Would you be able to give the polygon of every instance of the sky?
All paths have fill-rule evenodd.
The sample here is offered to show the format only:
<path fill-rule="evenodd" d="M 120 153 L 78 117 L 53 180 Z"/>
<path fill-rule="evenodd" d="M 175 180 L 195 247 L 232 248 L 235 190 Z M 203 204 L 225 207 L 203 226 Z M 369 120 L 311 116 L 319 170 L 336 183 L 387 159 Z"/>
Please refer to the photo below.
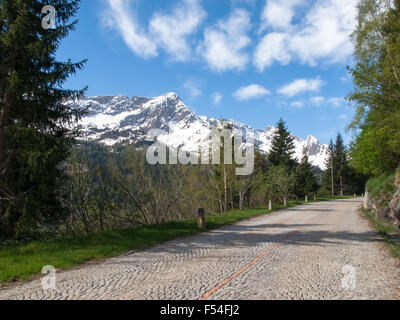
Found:
<path fill-rule="evenodd" d="M 357 17 L 356 0 L 86 0 L 82 0 L 78 15 L 79 23 L 75 31 L 62 41 L 58 54 L 59 61 L 71 58 L 74 62 L 88 58 L 85 68 L 69 79 L 65 87 L 78 90 L 88 85 L 87 96 L 124 94 L 130 97 L 136 96 L 153 97 L 169 92 L 176 92 L 190 109 L 198 114 L 210 117 L 234 119 L 258 129 L 273 125 L 281 118 L 285 120 L 290 131 L 304 140 L 310 134 L 327 144 L 340 130 L 349 144 L 352 133 L 344 131 L 354 115 L 354 109 L 345 98 L 352 91 L 352 81 L 346 67 L 352 65 L 353 47 L 350 36 L 356 26 Z"/>

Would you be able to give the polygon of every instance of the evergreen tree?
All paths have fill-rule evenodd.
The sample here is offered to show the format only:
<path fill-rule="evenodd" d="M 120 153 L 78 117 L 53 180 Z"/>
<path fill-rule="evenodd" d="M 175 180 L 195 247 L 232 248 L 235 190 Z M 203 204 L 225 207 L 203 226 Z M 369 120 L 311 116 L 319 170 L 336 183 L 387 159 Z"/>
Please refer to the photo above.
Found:
<path fill-rule="evenodd" d="M 295 188 L 297 197 L 303 197 L 307 195 L 311 195 L 309 194 L 318 190 L 319 186 L 318 182 L 313 170 L 313 166 L 311 164 L 307 155 L 305 155 L 302 159 L 301 163 L 298 166 L 296 170 L 296 184 Z"/>
<path fill-rule="evenodd" d="M 348 151 L 345 145 L 341 134 L 339 133 L 336 138 L 335 145 L 331 140 L 325 165 L 327 168 L 324 173 L 323 182 L 324 189 L 331 194 L 332 192 L 332 172 L 333 174 L 333 195 L 340 195 L 358 193 L 362 193 L 366 180 L 366 176 L 356 173 L 354 169 L 350 165 Z M 333 166 L 333 172 L 331 171 Z"/>
<path fill-rule="evenodd" d="M 285 122 L 281 118 L 277 125 L 277 131 L 274 136 L 272 144 L 272 148 L 268 156 L 269 161 L 275 166 L 283 166 L 289 170 L 289 171 L 293 171 L 296 165 L 296 161 L 292 159 L 295 149 L 293 141 L 294 139 L 291 133 L 287 130 Z"/>
<path fill-rule="evenodd" d="M 334 176 L 335 172 L 333 171 L 334 155 L 334 147 L 333 142 L 331 139 L 327 153 L 327 157 L 325 161 L 325 165 L 326 169 L 324 172 L 323 177 L 323 185 L 325 190 L 330 192 L 328 193 L 334 196 L 335 192 L 335 181 Z"/>
<path fill-rule="evenodd" d="M 62 39 L 75 29 L 77 21 L 69 22 L 75 15 L 79 7 L 79 0 L 0 0 L 0 181 L 0 238 L 19 237 L 57 220 L 64 211 L 60 203 L 60 186 L 64 177 L 63 162 L 67 158 L 70 147 L 76 132 L 70 129 L 72 124 L 82 115 L 82 110 L 74 110 L 64 104 L 65 100 L 82 95 L 84 91 L 63 90 L 62 86 L 68 77 L 83 67 L 85 61 L 77 63 L 56 61 L 56 52 Z M 45 5 L 52 5 L 56 11 L 56 29 L 46 29 L 42 27 L 42 20 L 45 15 L 41 11 Z"/>
<path fill-rule="evenodd" d="M 348 175 L 349 169 L 346 150 L 343 139 L 340 133 L 337 136 L 335 145 L 334 150 L 334 156 L 333 160 L 334 170 L 339 187 L 339 194 L 342 195 L 344 194 L 344 186 L 347 182 Z"/>

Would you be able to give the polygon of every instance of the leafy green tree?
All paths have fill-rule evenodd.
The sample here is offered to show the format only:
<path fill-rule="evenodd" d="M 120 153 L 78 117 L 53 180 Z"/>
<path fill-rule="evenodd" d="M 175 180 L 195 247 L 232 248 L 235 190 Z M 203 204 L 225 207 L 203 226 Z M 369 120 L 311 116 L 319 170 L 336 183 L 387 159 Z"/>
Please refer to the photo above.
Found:
<path fill-rule="evenodd" d="M 287 201 L 293 193 L 296 182 L 296 178 L 294 172 L 288 170 L 288 168 L 283 165 L 278 166 L 272 166 L 268 172 L 267 181 L 268 188 L 268 192 L 269 196 L 279 200 L 285 204 L 287 204 Z"/>
<path fill-rule="evenodd" d="M 70 129 L 72 125 L 82 114 L 82 110 L 76 110 L 64 105 L 64 101 L 83 94 L 84 90 L 74 91 L 61 88 L 68 76 L 83 68 L 85 61 L 74 63 L 70 61 L 60 62 L 56 60 L 56 52 L 62 39 L 75 29 L 77 21 L 69 22 L 77 13 L 80 1 L 54 0 L 0 0 L 0 181 L 0 237 L 5 238 L 27 236 L 30 231 L 34 232 L 40 225 L 54 223 L 64 212 L 60 202 L 60 189 L 64 176 L 63 162 L 67 157 L 73 138 L 78 133 Z M 41 12 L 44 5 L 52 5 L 56 9 L 57 29 L 44 29 L 41 22 L 44 16 Z"/>
<path fill-rule="evenodd" d="M 268 156 L 269 161 L 275 166 L 285 166 L 288 170 L 292 170 L 296 167 L 296 162 L 293 158 L 294 150 L 295 149 L 293 140 L 294 140 L 293 136 L 287 129 L 285 122 L 281 118 L 277 125 L 277 131 L 273 139 L 272 144 L 272 148 Z"/>
<path fill-rule="evenodd" d="M 367 174 L 378 174 L 396 169 L 400 162 L 400 130 L 398 130 L 400 121 L 400 1 L 372 0 L 361 0 L 358 6 L 359 12 L 357 28 L 353 34 L 353 39 L 355 46 L 355 55 L 356 65 L 350 69 L 355 87 L 349 99 L 356 104 L 357 110 L 356 116 L 350 126 L 357 133 L 357 137 L 351 147 L 351 162 L 358 171 Z"/>

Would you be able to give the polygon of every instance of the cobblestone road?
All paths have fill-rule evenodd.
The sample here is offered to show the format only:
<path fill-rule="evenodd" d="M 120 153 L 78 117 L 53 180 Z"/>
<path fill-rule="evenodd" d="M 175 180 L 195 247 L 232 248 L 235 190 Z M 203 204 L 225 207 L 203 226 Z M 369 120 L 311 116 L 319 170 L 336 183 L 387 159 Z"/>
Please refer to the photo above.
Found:
<path fill-rule="evenodd" d="M 0 299 L 193 299 L 293 299 L 400 299 L 400 274 L 399 261 L 390 255 L 379 237 L 356 212 L 362 200 L 350 199 L 304 205 L 230 225 L 211 232 L 176 240 L 145 250 L 139 251 L 98 264 L 86 265 L 81 268 L 57 273 L 56 290 L 42 290 L 40 279 L 16 287 L 0 290 Z M 342 284 L 344 278 L 351 279 L 346 290 Z M 354 270 L 355 278 L 350 278 L 346 270 Z M 342 269 L 349 265 L 351 269 Z"/>

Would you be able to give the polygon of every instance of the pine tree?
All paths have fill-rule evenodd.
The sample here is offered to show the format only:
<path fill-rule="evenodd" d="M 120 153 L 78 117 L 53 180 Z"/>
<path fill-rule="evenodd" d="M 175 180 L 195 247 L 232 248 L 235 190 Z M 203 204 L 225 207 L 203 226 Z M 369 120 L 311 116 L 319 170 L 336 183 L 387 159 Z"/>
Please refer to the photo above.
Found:
<path fill-rule="evenodd" d="M 281 118 L 277 125 L 277 131 L 274 136 L 272 144 L 272 148 L 268 156 L 269 161 L 275 166 L 279 166 L 282 165 L 290 171 L 294 169 L 296 165 L 296 161 L 292 158 L 295 151 L 293 150 L 295 149 L 293 141 L 294 139 L 291 133 L 287 130 L 285 122 Z"/>
<path fill-rule="evenodd" d="M 325 190 L 334 195 L 340 195 L 358 193 L 362 193 L 366 180 L 366 176 L 356 173 L 354 169 L 350 165 L 347 147 L 345 145 L 341 134 L 339 132 L 334 143 L 331 140 L 325 164 L 327 169 L 325 170 L 323 178 L 323 185 Z M 332 174 L 333 176 L 333 193 L 332 190 Z"/>
<path fill-rule="evenodd" d="M 349 172 L 349 168 L 347 158 L 347 154 L 343 139 L 340 133 L 337 136 L 335 145 L 334 150 L 334 156 L 333 160 L 334 172 L 336 172 L 336 177 L 338 181 L 340 195 L 344 195 L 344 185 L 347 181 L 348 174 Z"/>
<path fill-rule="evenodd" d="M 331 139 L 327 153 L 327 157 L 325 161 L 325 165 L 326 169 L 324 172 L 323 177 L 323 185 L 325 189 L 325 190 L 330 191 L 329 192 L 332 196 L 335 195 L 335 178 L 334 180 L 335 175 L 333 163 L 334 163 L 334 145 L 332 140 Z"/>
<path fill-rule="evenodd" d="M 311 164 L 307 155 L 305 155 L 302 159 L 296 170 L 296 184 L 295 188 L 297 196 L 302 197 L 308 195 L 313 192 L 317 191 L 319 187 L 318 182 L 313 170 L 313 166 Z"/>
<path fill-rule="evenodd" d="M 64 90 L 63 85 L 68 76 L 83 68 L 85 61 L 74 63 L 69 60 L 65 62 L 56 61 L 56 52 L 62 39 L 75 29 L 77 21 L 69 22 L 76 14 L 79 7 L 79 0 L 72 1 L 64 0 L 0 0 L 0 173 L 0 238 L 26 236 L 28 231 L 35 231 L 38 227 L 55 221 L 64 211 L 60 204 L 60 185 L 64 177 L 63 162 L 66 158 L 76 132 L 70 129 L 72 124 L 80 118 L 83 110 L 75 110 L 65 105 L 64 101 L 83 94 L 84 90 Z M 46 5 L 51 5 L 56 9 L 57 29 L 46 29 L 42 27 L 42 8 Z"/>

